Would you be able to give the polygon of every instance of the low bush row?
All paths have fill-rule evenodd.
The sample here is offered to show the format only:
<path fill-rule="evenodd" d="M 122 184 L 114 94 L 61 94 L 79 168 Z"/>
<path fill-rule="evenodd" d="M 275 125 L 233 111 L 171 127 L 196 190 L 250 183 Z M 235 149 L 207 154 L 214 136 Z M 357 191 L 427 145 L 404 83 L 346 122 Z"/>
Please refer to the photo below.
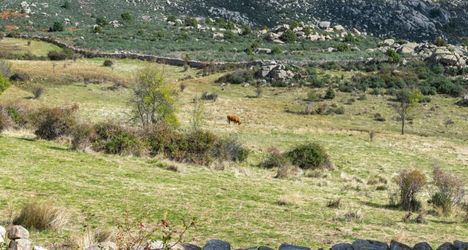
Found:
<path fill-rule="evenodd" d="M 312 142 L 300 145 L 293 148 L 288 151 L 283 153 L 276 149 L 275 148 L 269 149 L 268 155 L 260 165 L 261 167 L 268 168 L 281 168 L 291 164 L 305 170 L 307 169 L 332 168 L 332 164 L 329 156 L 324 148 L 320 144 Z"/>
<path fill-rule="evenodd" d="M 88 149 L 109 154 L 130 155 L 140 156 L 147 155 L 151 156 L 162 155 L 175 161 L 193 163 L 203 165 L 208 165 L 215 161 L 229 161 L 240 162 L 246 160 L 250 152 L 235 137 L 223 138 L 209 131 L 193 130 L 187 132 L 178 130 L 162 123 L 156 124 L 143 128 L 130 127 L 107 122 L 90 125 L 78 123 L 76 117 L 77 106 L 61 108 L 41 108 L 33 111 L 18 105 L 0 106 L 0 129 L 8 126 L 29 128 L 34 130 L 35 135 L 39 138 L 47 140 L 53 140 L 63 137 L 69 137 L 71 141 L 71 148 L 77 150 L 84 150 Z"/>

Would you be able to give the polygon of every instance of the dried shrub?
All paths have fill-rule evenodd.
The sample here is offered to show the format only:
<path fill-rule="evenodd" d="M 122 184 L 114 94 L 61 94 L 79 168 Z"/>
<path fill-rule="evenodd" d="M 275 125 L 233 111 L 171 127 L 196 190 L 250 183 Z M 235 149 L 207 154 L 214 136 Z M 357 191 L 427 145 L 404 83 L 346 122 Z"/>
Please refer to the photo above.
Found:
<path fill-rule="evenodd" d="M 261 167 L 271 169 L 269 168 L 281 167 L 287 165 L 289 162 L 287 158 L 279 149 L 275 148 L 269 148 L 268 151 L 268 155 L 260 164 Z"/>
<path fill-rule="evenodd" d="M 419 170 L 416 169 L 412 170 L 404 170 L 394 179 L 399 188 L 399 206 L 403 209 L 410 211 L 416 211 L 420 209 L 421 205 L 416 196 L 418 192 L 420 192 L 426 184 L 426 176 Z"/>
<path fill-rule="evenodd" d="M 62 136 L 69 135 L 73 126 L 74 127 L 77 124 L 75 114 L 78 108 L 76 105 L 69 108 L 42 108 L 33 114 L 33 124 L 35 128 L 34 132 L 39 138 L 47 140 L 53 140 L 58 138 Z"/>
<path fill-rule="evenodd" d="M 17 225 L 21 225 L 31 229 L 44 230 L 59 230 L 68 224 L 69 219 L 69 215 L 63 208 L 55 207 L 52 203 L 48 202 L 34 202 L 25 205 L 22 209 L 19 215 L 14 219 L 13 224 Z"/>
<path fill-rule="evenodd" d="M 284 179 L 295 178 L 300 176 L 303 175 L 303 170 L 297 166 L 285 165 L 278 168 L 276 176 L 274 178 Z"/>
<path fill-rule="evenodd" d="M 227 74 L 223 76 L 216 81 L 218 83 L 225 83 L 238 84 L 250 82 L 254 80 L 255 76 L 255 72 L 252 70 L 246 70 L 240 69 L 228 74 Z"/>
<path fill-rule="evenodd" d="M 361 210 L 347 210 L 349 211 L 339 212 L 337 214 L 337 219 L 341 221 L 350 222 L 362 222 L 363 218 L 363 215 Z"/>
<path fill-rule="evenodd" d="M 431 201 L 433 205 L 441 209 L 444 214 L 450 214 L 454 206 L 461 204 L 465 195 L 464 183 L 462 178 L 460 178 L 455 175 L 445 171 L 437 167 L 433 171 L 433 178 L 434 184 L 437 188 L 437 192 L 432 195 Z"/>
<path fill-rule="evenodd" d="M 19 103 L 12 103 L 0 106 L 0 110 L 4 110 L 2 111 L 8 116 L 12 123 L 11 125 L 15 128 L 23 128 L 27 126 L 28 126 L 31 121 L 31 109 L 26 106 Z"/>
<path fill-rule="evenodd" d="M 341 198 L 337 198 L 339 199 L 332 200 L 327 203 L 327 207 L 330 208 L 337 208 L 341 207 Z"/>
<path fill-rule="evenodd" d="M 84 150 L 90 147 L 91 147 L 91 138 L 93 134 L 94 130 L 93 127 L 87 124 L 78 124 L 72 128 L 71 135 L 72 139 L 71 140 L 71 149 L 76 150 Z"/>
<path fill-rule="evenodd" d="M 65 52 L 61 51 L 50 51 L 47 56 L 48 56 L 49 60 L 54 61 L 60 61 L 64 60 L 68 58 L 68 56 Z"/>
<path fill-rule="evenodd" d="M 287 158 L 291 161 L 291 163 L 303 169 L 327 168 L 331 167 L 331 162 L 329 157 L 324 148 L 320 145 L 316 143 L 309 143 L 302 145 L 298 146 L 290 151 L 286 153 Z"/>
<path fill-rule="evenodd" d="M 40 87 L 34 87 L 32 90 L 33 97 L 34 99 L 38 99 L 42 96 L 44 92 L 44 88 Z"/>
<path fill-rule="evenodd" d="M 5 130 L 11 127 L 13 122 L 12 121 L 10 117 L 8 115 L 4 110 L 0 108 L 0 133 Z"/>
<path fill-rule="evenodd" d="M 230 137 L 224 138 L 220 140 L 216 148 L 214 153 L 215 157 L 219 160 L 225 160 L 235 162 L 241 162 L 245 161 L 248 157 L 250 153 L 250 150 L 243 145 L 239 140 L 237 137 L 232 136 Z"/>

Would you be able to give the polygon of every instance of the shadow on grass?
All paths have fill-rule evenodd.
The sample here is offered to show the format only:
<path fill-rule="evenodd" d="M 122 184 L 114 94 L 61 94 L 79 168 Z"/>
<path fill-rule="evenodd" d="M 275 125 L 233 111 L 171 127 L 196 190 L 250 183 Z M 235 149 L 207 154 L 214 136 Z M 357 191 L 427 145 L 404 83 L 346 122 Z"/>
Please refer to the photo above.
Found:
<path fill-rule="evenodd" d="M 364 205 L 375 208 L 385 209 L 396 210 L 400 210 L 400 208 L 399 207 L 395 205 L 385 204 L 379 204 L 374 202 L 366 201 L 365 202 L 361 201 L 360 203 L 363 205 Z"/>

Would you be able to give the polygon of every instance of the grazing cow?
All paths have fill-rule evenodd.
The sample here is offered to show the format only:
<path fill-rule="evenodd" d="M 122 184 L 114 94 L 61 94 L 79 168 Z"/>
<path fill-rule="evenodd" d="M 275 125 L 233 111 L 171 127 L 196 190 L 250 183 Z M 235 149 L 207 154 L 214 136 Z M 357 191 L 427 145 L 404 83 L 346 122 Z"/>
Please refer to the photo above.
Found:
<path fill-rule="evenodd" d="M 235 115 L 231 115 L 233 114 L 229 115 L 228 114 L 227 118 L 229 125 L 232 122 L 236 124 L 241 125 L 241 121 L 239 116 Z"/>

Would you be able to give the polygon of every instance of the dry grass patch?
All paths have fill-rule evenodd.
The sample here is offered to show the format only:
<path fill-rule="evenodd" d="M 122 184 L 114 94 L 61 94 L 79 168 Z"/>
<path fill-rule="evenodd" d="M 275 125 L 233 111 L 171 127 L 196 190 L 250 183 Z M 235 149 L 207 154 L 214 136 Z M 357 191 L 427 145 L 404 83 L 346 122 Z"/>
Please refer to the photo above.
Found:
<path fill-rule="evenodd" d="M 289 194 L 283 195 L 277 200 L 277 204 L 281 206 L 299 206 L 303 204 L 304 203 L 304 199 L 300 194 L 294 193 L 293 194 Z"/>
<path fill-rule="evenodd" d="M 13 224 L 17 225 L 21 225 L 31 229 L 44 230 L 59 230 L 64 228 L 68 224 L 69 220 L 69 213 L 65 209 L 55 206 L 49 202 L 34 202 L 25 205 L 22 209 L 19 215 L 13 220 Z"/>

